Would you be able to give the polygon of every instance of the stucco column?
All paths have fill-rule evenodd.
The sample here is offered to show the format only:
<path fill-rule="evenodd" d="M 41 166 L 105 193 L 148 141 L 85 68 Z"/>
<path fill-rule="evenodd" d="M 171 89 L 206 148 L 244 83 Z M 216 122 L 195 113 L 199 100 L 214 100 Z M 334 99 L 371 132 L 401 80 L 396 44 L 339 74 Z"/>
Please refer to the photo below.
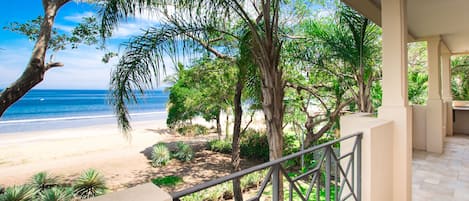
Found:
<path fill-rule="evenodd" d="M 427 104 L 426 123 L 427 127 L 426 148 L 427 152 L 442 153 L 443 149 L 444 130 L 443 123 L 444 116 L 443 109 L 443 102 L 441 96 L 441 68 L 440 51 L 441 39 L 440 36 L 429 39 L 427 42 L 428 56 L 428 97 Z"/>
<path fill-rule="evenodd" d="M 453 135 L 453 116 L 452 103 L 453 97 L 452 99 L 451 84 L 452 75 L 451 70 L 451 54 L 446 46 L 444 44 L 441 58 L 442 68 L 442 98 L 445 106 L 445 117 L 446 115 L 445 121 L 446 135 L 451 136 Z"/>
<path fill-rule="evenodd" d="M 408 104 L 407 75 L 408 71 L 407 48 L 408 37 L 406 13 L 406 0 L 387 0 L 381 2 L 382 18 L 382 26 L 383 32 L 382 36 L 383 52 L 383 76 L 382 80 L 383 96 L 383 104 L 378 113 L 378 118 L 393 121 L 393 129 L 392 133 L 393 137 L 391 142 L 393 147 L 393 166 L 392 170 L 393 182 L 392 200 L 397 201 L 411 201 L 412 193 L 411 175 L 412 171 L 411 163 L 412 155 L 412 111 Z"/>

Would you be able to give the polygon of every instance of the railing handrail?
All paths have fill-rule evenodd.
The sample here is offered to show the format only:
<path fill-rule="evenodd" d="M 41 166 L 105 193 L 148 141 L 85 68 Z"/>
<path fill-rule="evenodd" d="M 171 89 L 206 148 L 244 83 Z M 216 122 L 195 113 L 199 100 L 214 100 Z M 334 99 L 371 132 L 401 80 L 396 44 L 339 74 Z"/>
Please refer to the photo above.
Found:
<path fill-rule="evenodd" d="M 339 142 L 344 141 L 351 138 L 357 137 L 360 141 L 363 135 L 362 131 L 357 133 L 353 134 L 325 143 L 294 153 L 275 160 L 271 161 L 258 165 L 242 170 L 220 178 L 213 180 L 200 184 L 194 186 L 177 192 L 171 193 L 172 198 L 179 198 L 214 186 L 223 183 L 227 182 L 236 178 L 238 178 L 253 172 L 265 169 L 272 166 L 277 165 L 291 159 L 296 158 L 302 155 L 330 146 Z"/>

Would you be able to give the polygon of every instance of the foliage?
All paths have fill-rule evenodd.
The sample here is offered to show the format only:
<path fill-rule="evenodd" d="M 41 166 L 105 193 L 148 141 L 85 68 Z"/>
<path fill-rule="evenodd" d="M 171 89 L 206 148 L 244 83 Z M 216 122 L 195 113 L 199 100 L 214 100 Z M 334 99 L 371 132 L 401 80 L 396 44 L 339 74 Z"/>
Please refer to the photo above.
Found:
<path fill-rule="evenodd" d="M 313 19 L 302 24 L 301 25 L 305 33 L 312 40 L 304 46 L 299 45 L 300 48 L 307 48 L 307 53 L 302 56 L 303 60 L 312 63 L 316 66 L 329 73 L 328 77 L 336 76 L 341 86 L 345 87 L 354 98 L 360 112 L 373 112 L 373 106 L 371 98 L 371 94 L 373 83 L 380 79 L 381 52 L 380 39 L 381 30 L 374 24 L 366 18 L 347 6 L 340 4 L 335 16 L 331 18 Z"/>
<path fill-rule="evenodd" d="M 71 201 L 73 198 L 73 191 L 71 188 L 67 188 L 53 187 L 54 188 L 47 189 L 40 193 L 40 200 L 43 201 Z"/>
<path fill-rule="evenodd" d="M 52 29 L 51 34 L 51 38 L 47 47 L 54 52 L 67 49 L 67 47 L 74 49 L 78 48 L 79 45 L 82 44 L 90 46 L 92 45 L 96 45 L 98 49 L 105 49 L 105 45 L 101 43 L 99 32 L 100 32 L 100 28 L 96 18 L 94 17 L 83 17 L 81 22 L 74 27 L 69 34 L 65 32 L 59 30 L 55 28 Z M 7 30 L 24 35 L 31 41 L 35 41 L 38 39 L 41 25 L 44 20 L 43 16 L 39 16 L 32 20 L 26 21 L 25 23 L 15 22 L 11 22 L 6 26 L 3 27 L 3 29 Z M 116 53 L 106 53 L 110 56 L 116 56 Z"/>
<path fill-rule="evenodd" d="M 58 184 L 57 177 L 52 176 L 46 172 L 40 172 L 36 174 L 32 176 L 32 177 L 30 180 L 30 184 L 34 186 L 37 190 L 42 191 L 43 191 L 46 189 L 48 189 L 57 185 Z"/>
<path fill-rule="evenodd" d="M 194 125 L 185 125 L 177 129 L 178 133 L 185 136 L 191 136 L 204 135 L 208 134 L 208 128 L 202 125 L 196 124 L 192 124 Z"/>
<path fill-rule="evenodd" d="M 247 129 L 241 137 L 240 144 L 240 155 L 244 158 L 265 161 L 269 161 L 269 151 L 267 137 L 265 133 L 252 129 Z M 208 149 L 216 152 L 228 154 L 231 153 L 232 149 L 231 141 L 227 140 L 213 140 L 208 142 Z M 283 154 L 288 155 L 297 152 L 299 149 L 299 144 L 294 135 L 285 135 L 283 139 L 284 139 L 284 150 Z"/>
<path fill-rule="evenodd" d="M 252 129 L 247 129 L 245 133 L 241 136 L 240 145 L 240 153 L 242 157 L 249 159 L 251 159 L 263 161 L 268 161 L 269 159 L 269 146 L 266 134 Z"/>
<path fill-rule="evenodd" d="M 178 176 L 171 175 L 169 176 L 155 178 L 151 180 L 153 184 L 154 184 L 161 187 L 162 186 L 166 186 L 173 187 L 183 182 L 183 180 L 182 178 Z"/>
<path fill-rule="evenodd" d="M 8 187 L 6 188 L 4 193 L 0 195 L 0 201 L 33 201 L 38 191 L 34 186 L 30 185 L 22 185 L 20 186 L 16 186 Z"/>
<path fill-rule="evenodd" d="M 216 152 L 227 154 L 230 154 L 232 151 L 232 146 L 231 141 L 225 139 L 223 140 L 216 139 L 208 142 L 207 146 L 208 150 L 210 150 Z"/>
<path fill-rule="evenodd" d="M 194 193 L 184 197 L 182 200 L 187 201 L 199 201 L 201 200 L 208 201 L 229 200 L 233 198 L 232 183 L 230 180 L 230 182 L 226 182 L 212 187 L 201 191 L 196 193 Z M 264 178 L 267 173 L 266 169 L 243 176 L 241 179 L 241 186 L 243 193 L 250 189 L 258 187 Z"/>
<path fill-rule="evenodd" d="M 425 104 L 427 99 L 427 93 L 428 89 L 427 84 L 428 79 L 427 66 L 427 47 L 425 42 L 415 42 L 409 44 L 408 47 L 409 66 L 408 71 L 408 98 L 411 104 Z"/>
<path fill-rule="evenodd" d="M 74 194 L 82 199 L 86 199 L 97 196 L 102 195 L 106 192 L 107 188 L 105 184 L 105 180 L 103 176 L 97 171 L 93 169 L 89 169 L 81 174 L 74 182 L 73 186 L 73 190 Z"/>
<path fill-rule="evenodd" d="M 456 56 L 452 61 L 452 79 L 451 88 L 454 100 L 469 100 L 469 56 Z"/>
<path fill-rule="evenodd" d="M 169 88 L 170 93 L 169 98 L 169 108 L 167 121 L 168 127 L 174 127 L 192 118 L 197 115 L 201 115 L 204 119 L 209 121 L 219 118 L 220 112 L 230 105 L 230 99 L 233 95 L 236 72 L 236 68 L 228 62 L 218 59 L 203 58 L 197 61 L 194 65 L 187 69 L 180 68 L 178 71 L 178 79 L 173 86 Z"/>
<path fill-rule="evenodd" d="M 171 154 L 166 144 L 162 143 L 158 143 L 160 144 L 155 145 L 152 147 L 151 158 L 152 162 L 151 163 L 153 167 L 162 166 L 166 165 L 170 160 L 171 158 Z"/>
<path fill-rule="evenodd" d="M 191 147 L 191 146 L 183 142 L 178 142 L 177 145 L 177 149 L 175 153 L 173 155 L 175 158 L 181 161 L 186 162 L 191 161 L 194 157 L 194 152 Z"/>

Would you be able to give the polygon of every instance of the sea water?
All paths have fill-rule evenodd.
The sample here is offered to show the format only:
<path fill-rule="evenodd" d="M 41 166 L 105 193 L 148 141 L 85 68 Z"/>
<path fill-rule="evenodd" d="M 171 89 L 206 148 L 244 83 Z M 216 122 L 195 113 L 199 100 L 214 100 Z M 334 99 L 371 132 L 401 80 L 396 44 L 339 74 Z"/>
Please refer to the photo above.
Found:
<path fill-rule="evenodd" d="M 22 132 L 26 131 L 56 129 L 78 127 L 102 124 L 107 124 L 116 123 L 113 107 L 109 102 L 110 95 L 108 90 L 32 90 L 8 109 L 0 119 L 0 133 Z M 153 91 L 148 91 L 143 95 L 138 95 L 139 104 L 129 104 L 129 109 L 133 121 L 146 120 L 163 119 L 167 116 L 165 110 L 168 97 L 168 93 L 161 90 L 155 90 Z"/>

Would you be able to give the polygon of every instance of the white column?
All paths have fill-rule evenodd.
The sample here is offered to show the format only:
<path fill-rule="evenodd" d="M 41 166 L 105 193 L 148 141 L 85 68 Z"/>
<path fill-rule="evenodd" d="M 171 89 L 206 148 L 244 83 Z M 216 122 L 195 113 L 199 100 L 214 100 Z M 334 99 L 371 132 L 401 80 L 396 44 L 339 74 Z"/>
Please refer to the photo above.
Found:
<path fill-rule="evenodd" d="M 445 112 L 445 117 L 446 115 L 445 123 L 446 131 L 446 135 L 451 136 L 453 135 L 453 116 L 452 103 L 453 97 L 452 99 L 451 84 L 452 75 L 451 70 L 451 54 L 446 45 L 443 45 L 443 49 L 441 58 L 442 66 L 442 97 L 445 107 L 446 105 Z"/>
<path fill-rule="evenodd" d="M 379 109 L 378 118 L 393 121 L 393 136 L 392 140 L 393 152 L 393 166 L 392 170 L 393 178 L 393 201 L 411 201 L 412 193 L 411 175 L 412 171 L 411 163 L 412 155 L 412 109 L 408 106 L 407 83 L 407 67 L 408 63 L 407 58 L 407 46 L 408 36 L 406 14 L 406 0 L 386 0 L 381 2 L 383 36 L 382 34 L 383 52 L 383 77 L 382 81 L 383 95 L 383 106 Z"/>
<path fill-rule="evenodd" d="M 440 49 L 441 39 L 439 36 L 430 39 L 427 41 L 428 57 L 428 94 L 427 107 L 426 122 L 427 128 L 426 149 L 428 152 L 441 153 L 443 152 L 443 140 L 444 136 L 443 121 L 444 117 L 443 108 L 443 102 L 441 96 L 441 70 Z"/>

